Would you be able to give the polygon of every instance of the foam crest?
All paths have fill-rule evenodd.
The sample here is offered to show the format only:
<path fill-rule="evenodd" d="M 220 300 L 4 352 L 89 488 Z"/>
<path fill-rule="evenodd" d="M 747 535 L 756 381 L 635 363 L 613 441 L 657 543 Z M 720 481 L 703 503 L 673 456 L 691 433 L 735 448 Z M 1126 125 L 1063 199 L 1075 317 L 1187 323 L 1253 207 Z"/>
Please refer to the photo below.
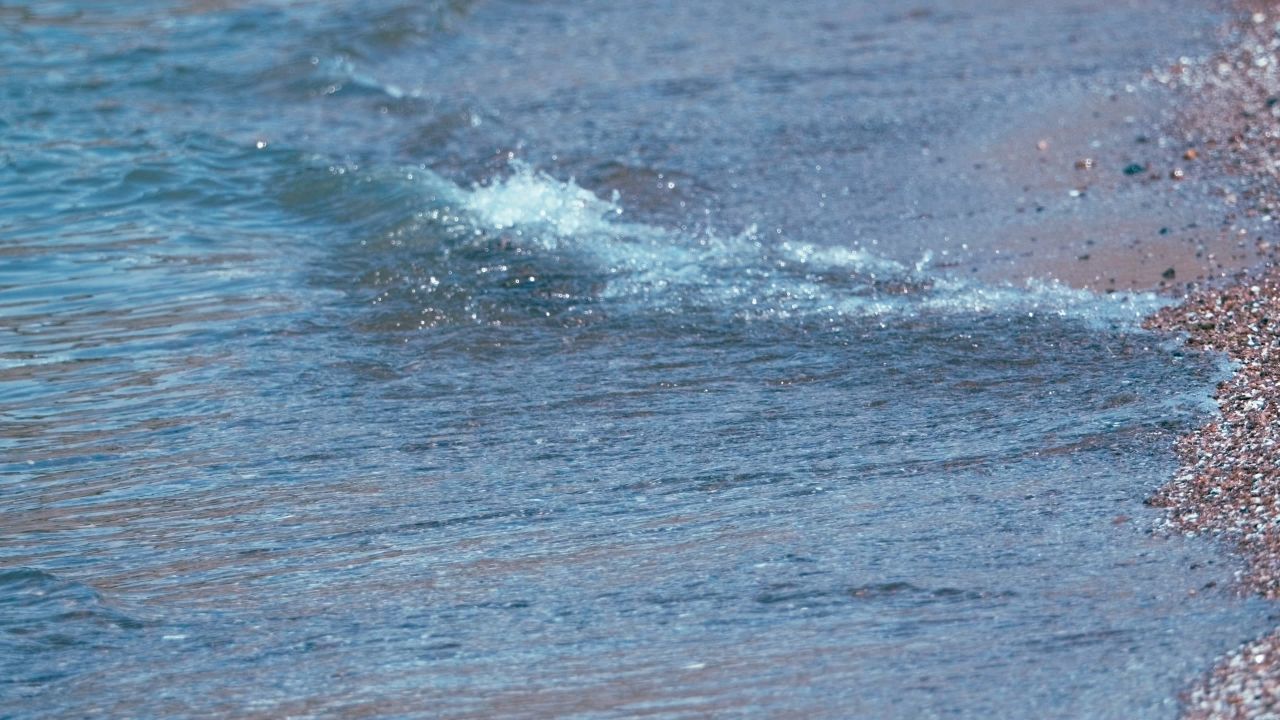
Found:
<path fill-rule="evenodd" d="M 910 272 L 908 267 L 900 263 L 876 256 L 860 248 L 826 247 L 800 242 L 784 241 L 779 248 L 782 254 L 796 262 L 816 269 L 837 270 L 855 268 L 860 271 L 888 275 L 903 275 Z"/>
<path fill-rule="evenodd" d="M 570 180 L 564 182 L 516 162 L 511 175 L 465 189 L 438 179 L 443 197 L 479 235 L 500 234 L 503 244 L 544 255 L 547 262 L 584 266 L 604 285 L 596 292 L 599 298 L 639 304 L 647 309 L 682 311 L 696 307 L 747 319 L 806 316 L 875 317 L 937 315 L 1046 315 L 1075 318 L 1097 325 L 1133 327 L 1165 302 L 1153 294 L 1127 293 L 1100 295 L 1051 281 L 1031 280 L 1021 285 L 990 285 L 935 272 L 927 255 L 911 265 L 880 257 L 862 249 L 818 245 L 794 240 L 761 237 L 754 226 L 732 236 L 704 235 L 695 236 L 623 219 L 624 212 L 617 194 L 606 200 Z"/>
<path fill-rule="evenodd" d="M 519 228 L 547 229 L 559 236 L 568 237 L 586 234 L 615 233 L 620 229 L 611 223 L 611 219 L 622 215 L 622 208 L 616 204 L 617 195 L 609 202 L 570 181 L 561 182 L 541 172 L 536 172 L 522 164 L 517 164 L 515 173 L 505 178 L 481 185 L 463 194 L 463 205 L 485 229 L 500 230 Z"/>
<path fill-rule="evenodd" d="M 935 284 L 934 292 L 920 299 L 919 307 L 930 311 L 951 314 L 1019 314 L 1029 316 L 1044 315 L 1083 320 L 1093 325 L 1136 328 L 1146 316 L 1169 302 L 1153 293 L 1117 293 L 1101 295 L 1087 290 L 1071 287 L 1056 281 L 1033 278 L 1020 285 L 989 285 L 943 278 Z"/>

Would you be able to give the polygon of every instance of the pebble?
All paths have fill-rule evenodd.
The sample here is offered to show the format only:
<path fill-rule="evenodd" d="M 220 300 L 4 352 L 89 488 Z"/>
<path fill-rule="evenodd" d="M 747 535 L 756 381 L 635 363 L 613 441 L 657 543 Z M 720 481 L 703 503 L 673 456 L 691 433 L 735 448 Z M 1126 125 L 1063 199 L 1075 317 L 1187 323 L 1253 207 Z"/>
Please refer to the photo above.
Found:
<path fill-rule="evenodd" d="M 1178 440 L 1180 467 L 1173 479 L 1150 500 L 1151 504 L 1168 508 L 1170 528 L 1186 534 L 1210 535 L 1235 544 L 1249 565 L 1242 581 L 1247 588 L 1271 599 L 1280 599 L 1280 451 L 1280 371 L 1271 353 L 1280 346 L 1280 306 L 1280 267 L 1268 266 L 1228 287 L 1206 287 L 1194 292 L 1180 305 L 1164 308 L 1146 321 L 1147 328 L 1185 333 L 1188 346 L 1225 353 L 1236 363 L 1236 374 L 1218 386 L 1216 398 L 1222 416 Z M 1280 717 L 1280 652 L 1279 631 L 1224 657 L 1210 674 L 1185 697 L 1184 717 L 1193 720 L 1215 720 Z"/>

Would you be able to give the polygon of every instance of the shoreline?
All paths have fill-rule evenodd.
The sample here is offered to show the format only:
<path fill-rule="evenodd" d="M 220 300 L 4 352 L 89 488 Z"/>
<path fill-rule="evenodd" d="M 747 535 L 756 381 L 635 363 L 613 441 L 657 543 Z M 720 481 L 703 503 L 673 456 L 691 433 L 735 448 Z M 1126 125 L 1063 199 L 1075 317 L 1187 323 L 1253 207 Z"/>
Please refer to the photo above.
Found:
<path fill-rule="evenodd" d="M 1280 363 L 1280 267 L 1272 265 L 1238 276 L 1226 287 L 1197 289 L 1180 304 L 1161 309 L 1143 324 L 1151 330 L 1186 333 L 1186 344 L 1200 351 L 1224 353 L 1236 366 L 1234 373 L 1217 386 L 1215 396 L 1221 415 L 1178 440 L 1179 471 L 1147 502 L 1168 510 L 1168 527 L 1187 534 L 1208 535 L 1233 545 L 1248 565 L 1240 586 L 1274 601 L 1280 597 Z M 1279 629 L 1228 654 L 1183 697 L 1183 717 L 1194 720 L 1262 717 L 1280 710 L 1280 633 Z"/>
<path fill-rule="evenodd" d="M 1224 353 L 1236 366 L 1234 373 L 1216 387 L 1215 398 L 1221 414 L 1211 422 L 1181 437 L 1176 445 L 1181 466 L 1173 478 L 1147 502 L 1168 511 L 1167 525 L 1180 532 L 1196 535 L 1204 534 L 1232 544 L 1248 565 L 1240 581 L 1242 589 L 1273 600 L 1280 599 L 1280 283 L 1280 267 L 1271 265 L 1235 278 L 1227 287 L 1198 289 L 1178 305 L 1166 307 L 1147 319 L 1143 326 L 1153 330 L 1186 333 L 1186 344 L 1198 350 Z M 1198 720 L 1272 717 L 1280 707 L 1280 627 L 1268 635 L 1245 645 L 1225 657 L 1183 697 L 1183 718 Z"/>
<path fill-rule="evenodd" d="M 1240 245 L 1254 245 L 1260 259 L 1245 269 L 1187 283 L 1177 303 L 1154 313 L 1142 325 L 1149 330 L 1182 335 L 1188 348 L 1224 354 L 1234 366 L 1231 376 L 1218 384 L 1213 395 L 1220 414 L 1177 440 L 1178 471 L 1147 503 L 1167 510 L 1166 528 L 1187 535 L 1208 535 L 1230 546 L 1247 565 L 1239 580 L 1240 591 L 1280 601 L 1280 264 L 1271 240 L 1275 235 L 1273 213 L 1280 214 L 1280 14 L 1280 2 L 1249 0 L 1230 4 L 1233 19 L 1225 31 L 1221 51 L 1199 62 L 1183 59 L 1156 78 L 1186 95 L 1175 124 L 1179 139 L 1187 144 L 1187 157 L 1216 181 L 1225 206 L 1224 227 L 1230 224 Z M 1280 632 L 1279 628 L 1226 654 L 1181 696 L 1181 716 L 1189 720 L 1242 720 L 1247 718 L 1280 717 Z"/>

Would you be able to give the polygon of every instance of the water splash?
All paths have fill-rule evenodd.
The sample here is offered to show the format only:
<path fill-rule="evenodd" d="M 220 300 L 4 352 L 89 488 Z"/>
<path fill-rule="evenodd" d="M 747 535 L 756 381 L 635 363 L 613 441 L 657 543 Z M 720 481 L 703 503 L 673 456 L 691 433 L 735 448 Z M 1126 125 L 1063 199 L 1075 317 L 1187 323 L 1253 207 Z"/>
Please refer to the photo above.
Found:
<path fill-rule="evenodd" d="M 604 200 L 570 180 L 561 182 L 518 161 L 512 165 L 516 171 L 507 177 L 477 186 L 460 194 L 464 206 L 482 227 L 492 230 L 502 230 L 527 228 L 548 230 L 557 236 L 634 234 L 649 232 L 645 226 L 629 226 L 612 222 L 624 213 L 618 204 L 619 194 L 615 191 L 611 200 Z"/>
<path fill-rule="evenodd" d="M 422 168 L 408 173 L 426 199 L 427 211 L 418 210 L 415 222 L 395 228 L 396 244 L 407 247 L 416 270 L 400 279 L 415 301 L 424 301 L 436 316 L 432 323 L 517 317 L 530 314 L 552 316 L 564 308 L 604 303 L 611 311 L 697 313 L 748 320 L 803 318 L 837 322 L 843 318 L 904 318 L 947 315 L 1054 316 L 1077 319 L 1091 325 L 1131 329 L 1165 301 L 1150 293 L 1097 294 L 1049 280 L 1032 279 L 1020 284 L 985 284 L 932 267 L 928 253 L 912 264 L 900 262 L 854 247 L 827 246 L 762 233 L 753 225 L 736 234 L 690 233 L 629 220 L 618 192 L 604 199 L 570 179 L 562 180 L 515 161 L 507 174 L 466 188 Z M 460 299 L 451 310 L 442 304 Z"/>

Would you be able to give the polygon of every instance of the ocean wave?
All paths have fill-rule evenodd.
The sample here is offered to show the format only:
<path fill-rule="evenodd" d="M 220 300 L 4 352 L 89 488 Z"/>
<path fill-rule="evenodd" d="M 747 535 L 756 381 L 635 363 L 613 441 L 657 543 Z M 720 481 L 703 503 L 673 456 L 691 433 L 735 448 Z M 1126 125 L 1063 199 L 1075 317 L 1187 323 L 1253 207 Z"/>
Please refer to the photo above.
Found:
<path fill-rule="evenodd" d="M 748 227 L 735 234 L 691 233 L 632 219 L 617 191 L 605 198 L 576 183 L 513 161 L 506 173 L 466 187 L 424 168 L 400 170 L 390 180 L 416 188 L 416 193 L 374 193 L 395 198 L 400 214 L 409 209 L 412 218 L 379 223 L 378 237 L 365 241 L 359 252 L 372 269 L 364 272 L 365 290 L 374 303 L 397 313 L 396 326 L 429 326 L 462 322 L 507 323 L 526 318 L 581 318 L 584 314 L 673 313 L 692 320 L 702 315 L 749 321 L 799 319 L 832 322 L 855 318 L 890 322 L 896 319 L 965 314 L 1016 317 L 1057 316 L 1109 328 L 1132 329 L 1166 301 L 1151 293 L 1098 294 L 1041 278 L 1006 284 L 983 283 L 934 266 L 929 255 L 905 263 L 858 248 L 816 244 Z M 369 182 L 374 173 L 356 168 L 331 166 L 328 171 L 344 179 L 330 188 L 343 194 Z"/>
<path fill-rule="evenodd" d="M 64 664 L 51 668 L 35 660 L 45 653 L 62 651 L 70 647 L 107 648 L 116 645 L 120 635 L 144 627 L 142 622 L 106 604 L 98 592 L 89 586 L 66 580 L 42 570 L 24 567 L 0 569 L 0 659 L 0 666 L 11 683 L 45 682 L 72 671 Z"/>
<path fill-rule="evenodd" d="M 487 232 L 508 232 L 516 239 L 546 250 L 572 252 L 592 260 L 610 281 L 604 295 L 615 297 L 642 295 L 659 307 L 709 303 L 744 317 L 766 314 L 810 313 L 863 316 L 936 313 L 1000 314 L 1047 314 L 1110 323 L 1136 323 L 1166 302 L 1152 293 L 1122 293 L 1103 295 L 1042 279 L 1030 279 L 1021 284 L 990 285 L 934 271 L 928 255 L 909 265 L 856 248 L 825 246 L 783 238 L 764 238 L 755 226 L 729 237 L 693 236 L 627 220 L 618 193 L 606 200 L 570 180 L 562 181 L 517 162 L 511 175 L 466 189 L 446 186 L 446 191 L 477 227 Z"/>

